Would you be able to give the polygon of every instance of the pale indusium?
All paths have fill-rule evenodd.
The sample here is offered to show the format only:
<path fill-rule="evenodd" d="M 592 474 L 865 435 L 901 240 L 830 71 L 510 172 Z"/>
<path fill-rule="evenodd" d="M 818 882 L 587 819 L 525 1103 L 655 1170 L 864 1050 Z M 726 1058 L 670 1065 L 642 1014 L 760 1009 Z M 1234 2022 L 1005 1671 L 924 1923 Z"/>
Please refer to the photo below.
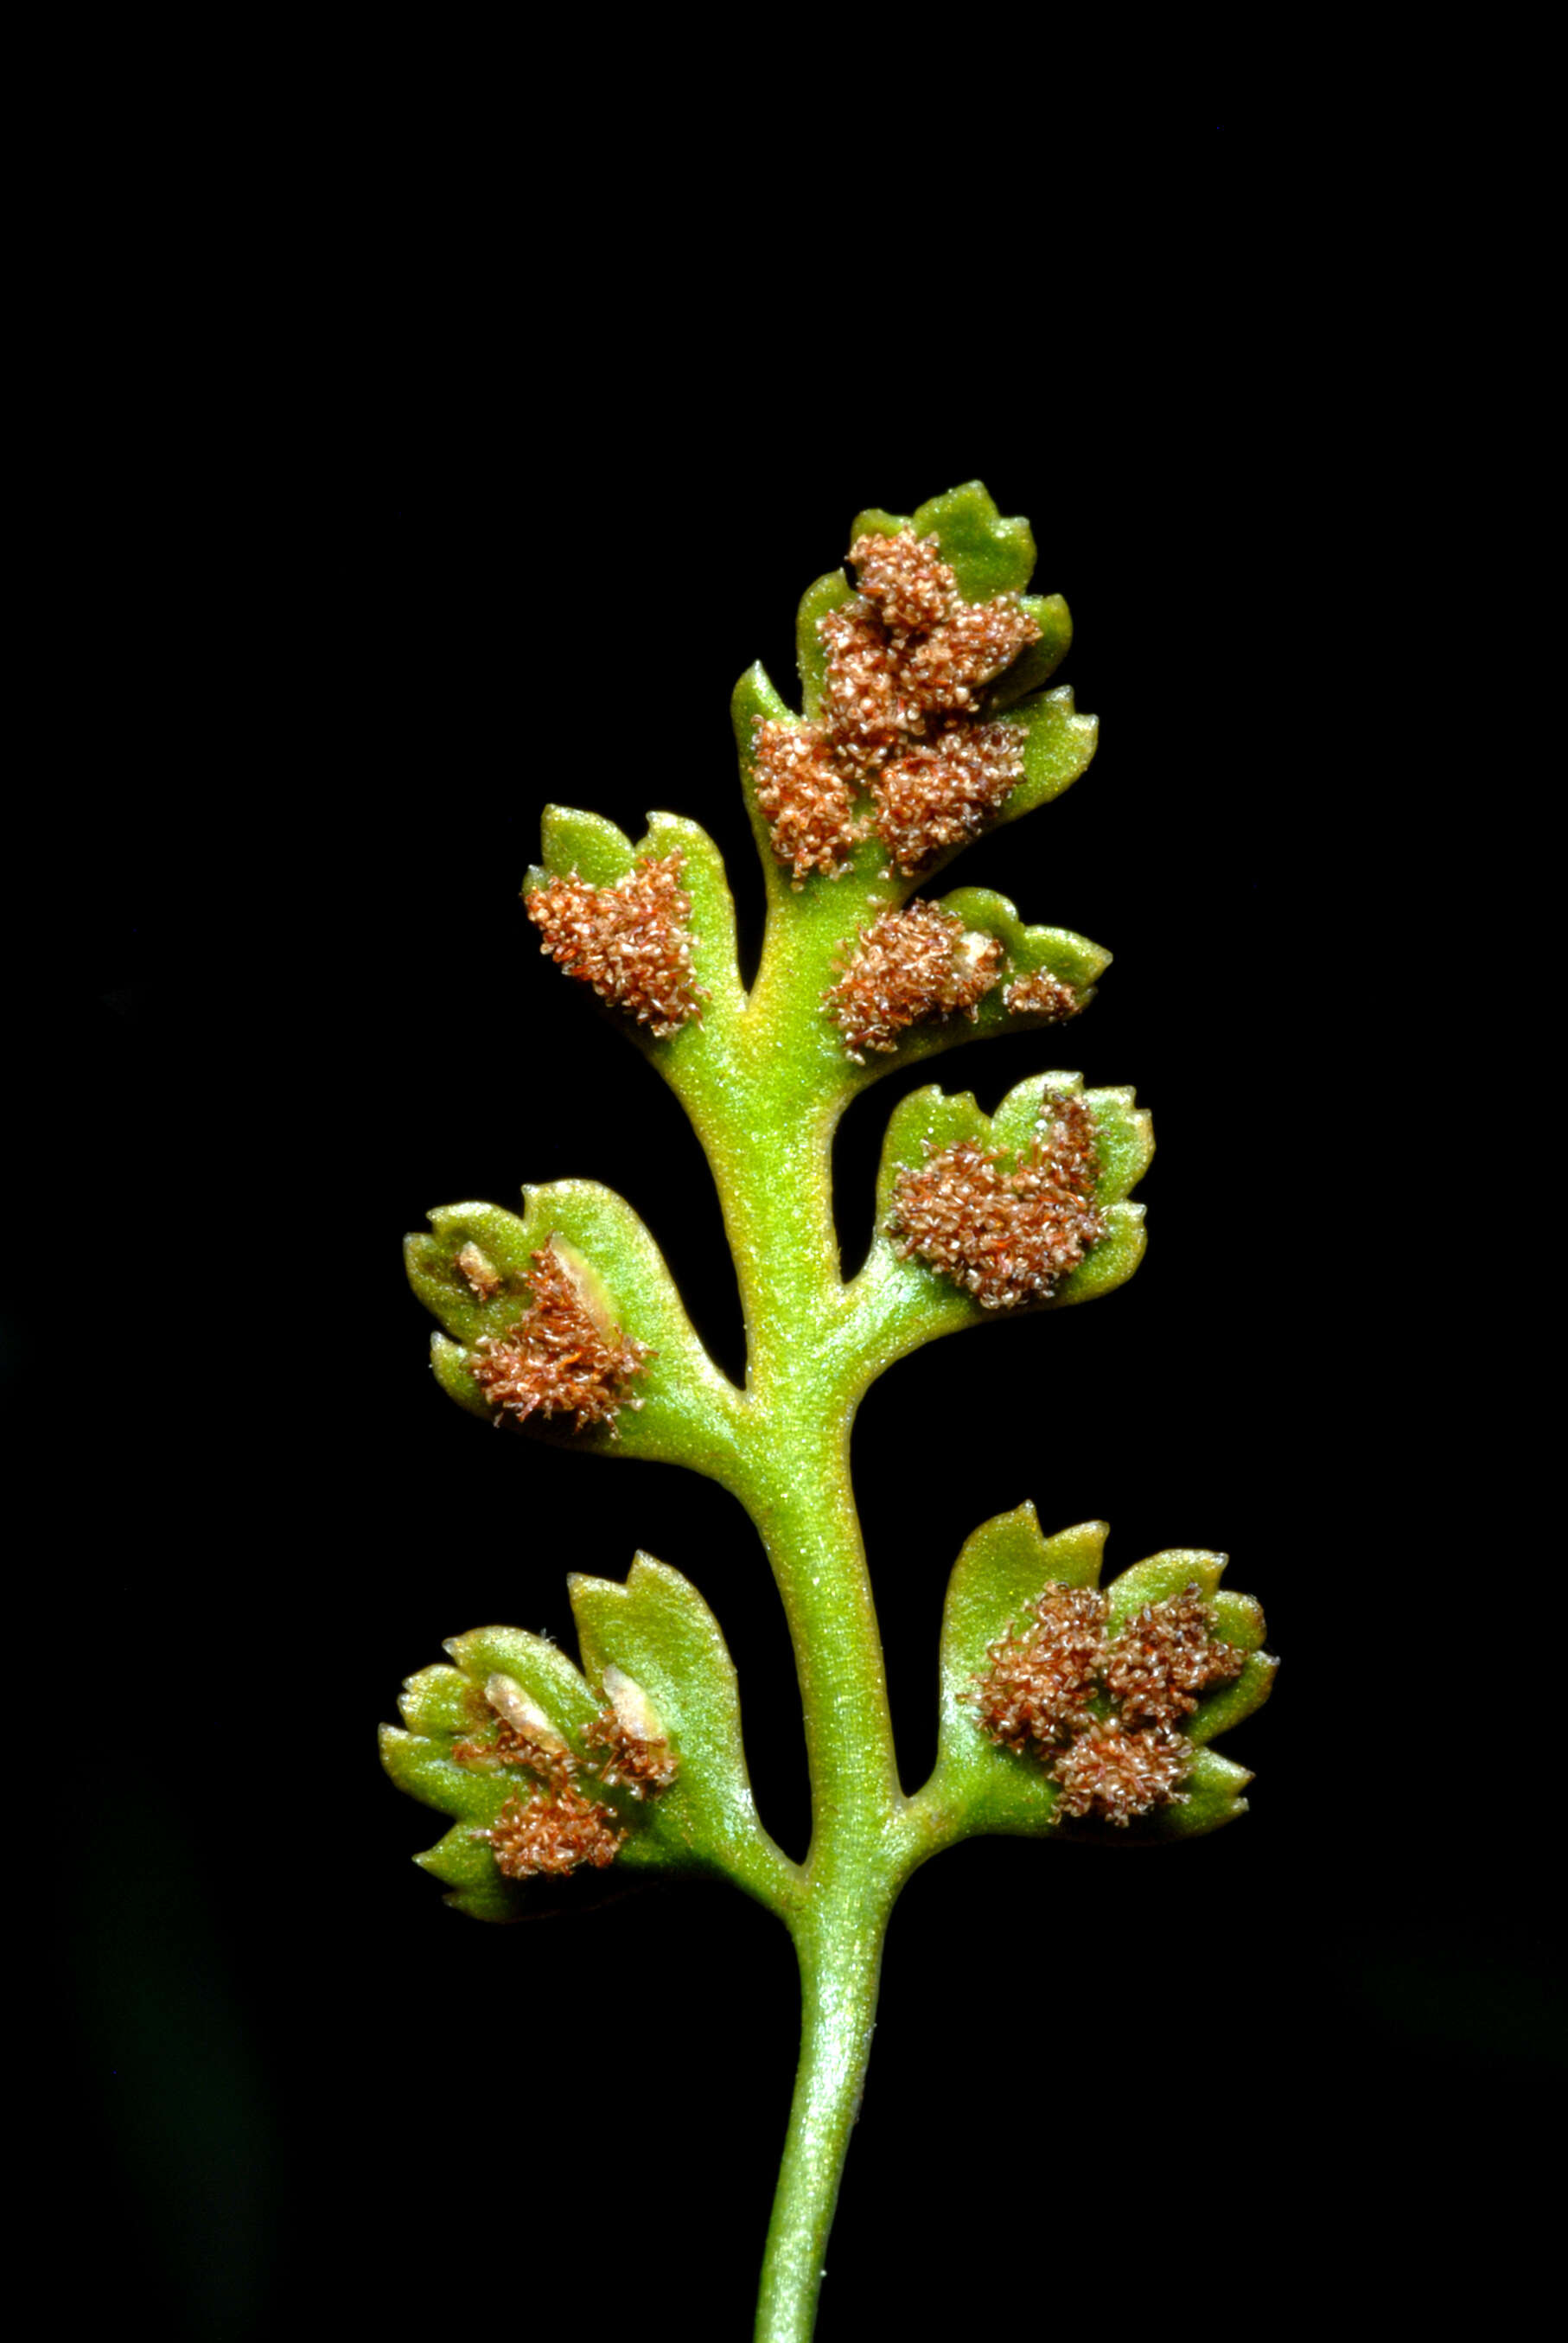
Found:
<path fill-rule="evenodd" d="M 889 1119 L 869 1255 L 843 1281 L 829 1183 L 832 1133 L 848 1102 L 884 1073 L 1001 1031 L 1060 1025 L 1086 1008 L 1110 955 L 1068 930 L 1024 924 L 1006 897 L 980 888 L 923 893 L 970 840 L 1046 803 L 1088 767 L 1096 728 L 1050 680 L 1071 631 L 1061 598 L 1029 595 L 1033 541 L 975 482 L 902 517 L 869 510 L 851 526 L 847 562 L 809 587 L 799 610 L 800 714 L 753 668 L 733 701 L 742 781 L 767 883 L 767 930 L 755 983 L 740 985 L 731 899 L 719 853 L 695 822 L 659 812 L 637 843 L 596 814 L 548 808 L 525 909 L 562 977 L 561 1016 L 599 1012 L 622 1027 L 678 1097 L 712 1165 L 740 1290 L 748 1353 L 744 1388 L 708 1358 L 652 1239 L 628 1202 L 586 1179 L 528 1189 L 520 1217 L 487 1203 L 443 1207 L 407 1248 L 411 1282 L 439 1322 L 433 1368 L 448 1396 L 509 1438 L 566 1439 L 607 1453 L 685 1463 L 729 1489 L 756 1523 L 786 1610 L 803 1699 L 814 1825 L 806 1860 L 791 1861 L 762 1827 L 749 1788 L 736 1674 L 712 1612 L 676 1569 L 639 1554 L 627 1579 L 570 1578 L 581 1664 L 519 1628 L 477 1628 L 409 1681 L 383 1757 L 395 1780 L 452 1825 L 421 1861 L 462 1911 L 496 1921 L 525 1916 L 540 1880 L 584 1867 L 722 1875 L 775 1913 L 793 1936 L 803 1982 L 801 2063 L 765 2254 L 756 2336 L 799 2343 L 812 2334 L 827 2238 L 869 2049 L 886 1920 L 904 1881 L 941 1849 L 979 1833 L 1157 1843 L 1210 1832 L 1243 1811 L 1247 1774 L 1211 1745 L 1266 1697 L 1273 1673 L 1256 1603 L 1221 1589 L 1221 1555 L 1175 1549 L 1101 1584 L 1103 1522 L 1043 1534 L 1030 1503 L 975 1529 L 951 1571 L 940 1650 L 940 1754 L 930 1781 L 909 1795 L 897 1773 L 881 1649 L 849 1477 L 849 1424 L 874 1379 L 937 1336 L 1086 1302 L 1124 1284 L 1142 1256 L 1141 1206 L 1130 1200 L 1153 1144 L 1132 1092 L 1051 1071 L 1020 1082 L 988 1116 L 970 1093 L 919 1087 Z"/>

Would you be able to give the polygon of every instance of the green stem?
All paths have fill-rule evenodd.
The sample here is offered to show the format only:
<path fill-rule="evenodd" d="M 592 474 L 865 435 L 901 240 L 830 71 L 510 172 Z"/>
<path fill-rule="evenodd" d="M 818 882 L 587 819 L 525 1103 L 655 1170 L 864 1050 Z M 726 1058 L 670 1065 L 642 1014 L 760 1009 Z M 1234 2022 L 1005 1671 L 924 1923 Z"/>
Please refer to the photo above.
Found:
<path fill-rule="evenodd" d="M 927 1846 L 899 1784 L 882 1650 L 849 1473 L 850 1430 L 864 1379 L 863 1362 L 845 1356 L 846 1292 L 840 1277 L 829 1181 L 832 1136 L 845 1097 L 809 1093 L 778 1045 L 779 1021 L 799 1011 L 785 984 L 769 1011 L 755 999 L 741 1045 L 707 1094 L 686 1100 L 718 1183 L 747 1321 L 748 1383 L 735 1486 L 762 1537 L 788 1617 L 801 1696 L 811 1781 L 812 1839 L 798 1895 L 787 1916 L 800 1961 L 802 2044 L 793 2107 L 769 2232 L 755 2332 L 759 2343 L 809 2343 L 829 2233 L 869 2056 L 886 1924 L 900 1884 Z M 794 984 L 814 1001 L 822 971 L 794 970 Z"/>
<path fill-rule="evenodd" d="M 882 1651 L 849 1472 L 852 1403 L 823 1392 L 819 1371 L 775 1381 L 761 1409 L 759 1447 L 772 1461 L 755 1474 L 750 1501 L 784 1604 L 796 1654 L 810 1769 L 813 1826 L 802 1894 L 789 1919 L 800 1966 L 802 2042 L 795 2094 L 768 2241 L 756 2329 L 759 2343 L 805 2343 L 812 2332 L 826 2247 L 869 2059 L 887 1920 L 900 1884 L 919 1854 L 898 1777 Z"/>
<path fill-rule="evenodd" d="M 753 1519 L 762 1537 L 787 1614 L 801 1697 L 811 1785 L 813 1835 L 807 1868 L 808 1884 L 815 1887 L 827 1866 L 837 1868 L 838 1845 L 847 1832 L 865 1855 L 889 1855 L 904 1804 L 899 1784 L 881 1644 L 849 1477 L 848 1424 L 779 1422 L 783 1410 L 772 1408 L 756 1428 L 777 1459 L 766 1476 L 756 1474 L 748 1493 Z"/>
<path fill-rule="evenodd" d="M 720 1199 L 729 1245 L 739 1284 L 747 1336 L 749 1388 L 769 1379 L 779 1362 L 800 1363 L 844 1312 L 844 1295 L 830 1188 L 831 1147 L 843 1101 L 800 1095 L 774 1069 L 756 1063 L 769 1037 L 759 1031 L 749 1051 L 719 1065 L 703 1093 L 689 1085 L 682 1101 L 710 1165 Z"/>
<path fill-rule="evenodd" d="M 869 1881 L 862 1893 L 818 1897 L 795 1934 L 800 1966 L 802 2042 L 787 2141 L 768 2237 L 755 2332 L 756 2343 L 810 2343 L 830 2231 L 851 2131 L 858 2117 L 874 2027 L 883 1939 L 896 1886 Z"/>

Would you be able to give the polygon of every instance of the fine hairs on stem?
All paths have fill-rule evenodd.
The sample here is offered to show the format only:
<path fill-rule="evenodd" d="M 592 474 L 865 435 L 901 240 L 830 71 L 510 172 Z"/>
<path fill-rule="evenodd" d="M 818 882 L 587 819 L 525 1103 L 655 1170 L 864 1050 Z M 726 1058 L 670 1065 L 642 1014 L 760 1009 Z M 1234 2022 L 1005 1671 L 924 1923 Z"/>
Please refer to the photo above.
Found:
<path fill-rule="evenodd" d="M 464 1913 L 498 1922 L 527 1917 L 538 1882 L 584 1869 L 724 1876 L 777 1916 L 792 1936 L 802 1977 L 802 2050 L 759 2287 L 758 2343 L 806 2343 L 813 2329 L 827 2240 L 868 2063 L 886 1922 L 903 1883 L 934 1854 L 980 1833 L 1131 1845 L 1198 1836 L 1244 1813 L 1248 1774 L 1211 1745 L 1267 1698 L 1274 1671 L 1258 1604 L 1221 1587 L 1223 1555 L 1175 1548 L 1102 1581 L 1103 1521 L 1044 1534 L 1029 1503 L 977 1527 L 954 1563 L 941 1629 L 938 1762 L 923 1787 L 906 1792 L 895 1759 L 883 1658 L 849 1473 L 849 1427 L 874 1380 L 937 1337 L 1091 1300 L 1125 1283 L 1143 1255 L 1142 1207 L 1131 1197 L 1151 1155 L 1151 1123 L 1130 1091 L 1050 1070 L 1019 1082 L 992 1115 L 932 1082 L 904 1098 L 888 1121 L 870 1253 L 852 1280 L 841 1278 L 829 1184 L 833 1131 L 849 1101 L 884 1074 L 976 1038 L 1076 1019 L 1111 956 L 1069 930 L 1030 925 L 994 890 L 923 893 L 969 841 L 1047 803 L 1086 770 L 1096 727 L 1050 679 L 1071 639 L 1062 598 L 1030 594 L 1033 538 L 972 482 L 902 516 L 869 509 L 852 523 L 846 562 L 807 589 L 799 614 L 800 712 L 754 667 L 733 699 L 741 779 L 767 883 L 767 929 L 755 983 L 740 984 L 732 900 L 719 852 L 695 822 L 660 812 L 636 843 L 599 815 L 550 806 L 523 894 L 541 950 L 586 992 L 560 1014 L 601 1013 L 631 1038 L 682 1103 L 714 1174 L 741 1292 L 748 1359 L 743 1387 L 709 1358 L 648 1229 L 615 1192 L 583 1179 L 527 1189 L 520 1216 L 484 1202 L 440 1207 L 407 1247 L 410 1281 L 438 1322 L 432 1365 L 447 1396 L 503 1434 L 688 1465 L 731 1491 L 755 1523 L 784 1606 L 803 1694 L 813 1821 L 805 1861 L 792 1862 L 760 1825 L 748 1781 L 737 1674 L 712 1612 L 678 1570 L 639 1554 L 625 1580 L 570 1577 L 579 1660 L 518 1627 L 477 1627 L 409 1680 L 381 1751 L 393 1779 L 451 1825 L 420 1861 Z"/>

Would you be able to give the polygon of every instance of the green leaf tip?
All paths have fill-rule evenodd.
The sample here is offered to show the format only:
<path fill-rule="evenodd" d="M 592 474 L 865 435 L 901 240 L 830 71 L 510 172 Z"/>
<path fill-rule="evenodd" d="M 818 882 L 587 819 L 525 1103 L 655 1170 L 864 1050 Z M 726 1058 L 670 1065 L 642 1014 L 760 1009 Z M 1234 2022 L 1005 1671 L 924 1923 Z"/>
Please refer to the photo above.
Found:
<path fill-rule="evenodd" d="M 1203 1745 L 1252 1713 L 1269 1694 L 1277 1664 L 1262 1651 L 1263 1616 L 1251 1598 L 1219 1594 L 1222 1555 L 1175 1549 L 1133 1566 L 1101 1591 L 1099 1581 L 1107 1524 L 1096 1521 L 1044 1538 L 1031 1503 L 983 1523 L 966 1542 L 950 1577 L 941 1635 L 940 1762 L 922 1799 L 945 1835 L 1052 1830 L 1137 1842 L 1200 1835 L 1246 1811 L 1241 1794 L 1251 1775 Z"/>
<path fill-rule="evenodd" d="M 609 820 L 594 812 L 552 804 L 546 806 L 541 818 L 541 847 L 544 867 L 531 867 L 524 892 L 530 892 L 552 878 L 577 876 L 597 887 L 612 887 L 630 874 L 638 855 L 630 840 Z"/>

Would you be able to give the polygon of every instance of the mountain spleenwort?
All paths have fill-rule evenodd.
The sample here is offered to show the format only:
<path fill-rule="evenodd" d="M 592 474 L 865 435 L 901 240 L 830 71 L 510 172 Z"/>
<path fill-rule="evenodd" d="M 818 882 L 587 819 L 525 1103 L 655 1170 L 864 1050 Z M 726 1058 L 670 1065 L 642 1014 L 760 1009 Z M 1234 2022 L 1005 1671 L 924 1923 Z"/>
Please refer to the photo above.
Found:
<path fill-rule="evenodd" d="M 1142 1207 L 1130 1200 L 1153 1147 L 1132 1092 L 1050 1071 L 1019 1083 L 992 1115 L 932 1083 L 905 1098 L 889 1120 L 869 1255 L 853 1281 L 841 1280 L 829 1186 L 832 1133 L 849 1100 L 883 1074 L 976 1037 L 1078 1016 L 1110 956 L 1069 930 L 1023 924 L 1010 901 L 985 889 L 910 900 L 967 842 L 1059 794 L 1089 765 L 1096 729 L 1049 679 L 1071 640 L 1065 603 L 1029 595 L 1033 540 L 973 482 L 904 518 L 869 510 L 852 524 L 848 562 L 807 590 L 798 628 L 804 709 L 790 711 L 759 667 L 740 679 L 733 706 L 741 775 L 766 875 L 769 920 L 755 985 L 739 983 L 733 908 L 719 853 L 697 824 L 659 813 L 637 844 L 600 816 L 550 807 L 524 900 L 543 951 L 639 1045 L 683 1103 L 711 1164 L 742 1294 L 749 1363 L 742 1389 L 708 1358 L 648 1231 L 619 1196 L 582 1180 L 528 1190 L 521 1218 L 487 1203 L 443 1208 L 407 1246 L 410 1281 L 439 1322 L 434 1372 L 453 1400 L 505 1433 L 686 1464 L 730 1488 L 757 1523 L 786 1609 L 805 1705 L 814 1829 L 805 1862 L 791 1862 L 760 1826 L 747 1778 L 736 1674 L 716 1620 L 685 1577 L 642 1555 L 625 1582 L 571 1578 L 582 1664 L 518 1628 L 480 1628 L 448 1644 L 451 1663 L 411 1676 L 382 1754 L 394 1780 L 452 1825 L 421 1862 L 475 1917 L 512 1920 L 566 1874 L 693 1871 L 728 1878 L 780 1916 L 795 1939 L 803 1981 L 802 2057 L 762 2274 L 757 2338 L 805 2343 L 869 2046 L 885 1921 L 906 1878 L 937 1851 L 981 1832 L 1135 1843 L 1196 1836 L 1243 1813 L 1247 1773 L 1210 1745 L 1266 1698 L 1274 1674 L 1257 1604 L 1219 1588 L 1223 1556 L 1183 1550 L 1153 1556 L 1101 1587 L 1104 1523 L 1043 1535 L 1028 1503 L 972 1534 L 951 1573 L 941 1638 L 940 1755 L 926 1786 L 908 1796 L 896 1771 L 883 1663 L 849 1477 L 849 1425 L 867 1388 L 894 1361 L 946 1332 L 1104 1295 L 1129 1279 L 1143 1254 Z"/>

